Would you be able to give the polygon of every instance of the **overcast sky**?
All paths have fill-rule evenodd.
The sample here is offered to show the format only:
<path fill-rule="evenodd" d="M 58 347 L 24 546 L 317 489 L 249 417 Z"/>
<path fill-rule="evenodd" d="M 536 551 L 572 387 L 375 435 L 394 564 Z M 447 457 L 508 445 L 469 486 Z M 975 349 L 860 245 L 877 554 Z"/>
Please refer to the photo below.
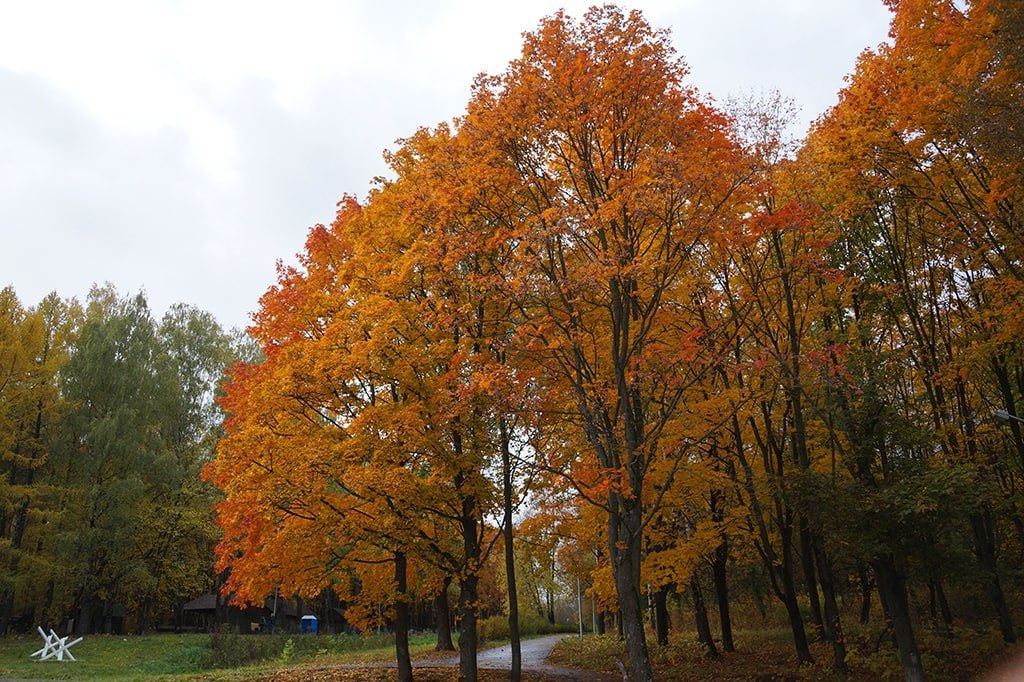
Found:
<path fill-rule="evenodd" d="M 144 290 L 156 316 L 178 300 L 208 310 L 227 326 L 245 326 L 262 293 L 274 282 L 276 259 L 293 260 L 310 225 L 332 221 L 336 203 L 345 192 L 363 196 L 385 167 L 380 154 L 402 136 L 463 114 L 474 75 L 499 72 L 520 52 L 521 34 L 561 7 L 579 17 L 591 3 L 536 0 L 292 0 L 288 2 L 188 0 L 0 0 L 0 286 L 13 285 L 23 303 L 32 306 L 50 291 L 83 299 L 92 283 L 110 281 L 126 294 Z M 776 88 L 801 106 L 800 132 L 831 105 L 860 52 L 885 40 L 889 15 L 881 0 L 652 0 L 637 5 L 654 26 L 668 28 L 691 70 L 691 82 L 716 99 Z"/>

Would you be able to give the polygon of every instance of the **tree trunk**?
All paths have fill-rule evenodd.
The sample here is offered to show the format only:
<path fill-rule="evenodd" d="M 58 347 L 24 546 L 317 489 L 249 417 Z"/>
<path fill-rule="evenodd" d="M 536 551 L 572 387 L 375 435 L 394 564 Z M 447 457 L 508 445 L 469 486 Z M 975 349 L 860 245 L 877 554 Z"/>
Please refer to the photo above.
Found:
<path fill-rule="evenodd" d="M 669 616 L 667 607 L 668 597 L 671 587 L 670 585 L 663 585 L 654 593 L 655 615 L 655 625 L 657 642 L 659 646 L 668 646 L 669 624 Z"/>
<path fill-rule="evenodd" d="M 857 567 L 862 599 L 859 620 L 862 625 L 869 622 L 871 603 L 872 586 L 869 573 L 863 562 L 859 561 Z"/>
<path fill-rule="evenodd" d="M 460 682 L 476 682 L 478 674 L 477 659 L 478 640 L 477 631 L 477 606 L 479 577 L 477 572 L 480 560 L 481 550 L 479 535 L 478 507 L 476 498 L 472 495 L 467 495 L 462 499 L 461 527 L 465 568 L 460 576 L 459 613 L 459 674 Z M 463 485 L 460 474 L 456 479 L 457 489 Z"/>
<path fill-rule="evenodd" d="M 940 576 L 934 579 L 935 590 L 940 612 L 945 629 L 948 634 L 952 635 L 953 620 L 950 608 L 946 597 Z"/>
<path fill-rule="evenodd" d="M 43 614 L 41 620 L 41 625 L 45 631 L 52 628 L 52 615 L 55 590 L 55 581 L 51 578 L 47 583 L 47 587 L 43 610 Z M 72 634 L 68 629 L 63 627 L 63 624 L 58 624 L 58 627 L 62 629 L 68 635 Z"/>
<path fill-rule="evenodd" d="M 408 598 L 407 567 L 407 556 L 401 552 L 395 552 L 395 578 L 397 597 L 395 604 L 395 640 L 398 682 L 412 682 L 413 678 L 409 641 L 410 617 L 410 607 Z"/>
<path fill-rule="evenodd" d="M 148 629 L 149 625 L 150 614 L 152 607 L 152 597 L 147 594 L 141 601 L 138 610 L 138 614 L 136 622 L 135 635 L 142 635 Z"/>
<path fill-rule="evenodd" d="M 451 576 L 445 576 L 443 587 L 439 594 L 434 597 L 434 606 L 435 624 L 437 635 L 436 651 L 454 651 L 455 647 L 452 638 L 450 609 L 448 599 L 448 589 L 451 583 Z"/>
<path fill-rule="evenodd" d="M 630 682 L 652 682 L 653 676 L 645 635 L 641 601 L 641 582 L 640 578 L 642 533 L 641 532 L 642 510 L 636 500 L 627 500 L 617 493 L 612 492 L 609 510 L 609 547 L 620 610 L 621 624 L 629 660 Z"/>
<path fill-rule="evenodd" d="M 882 556 L 875 559 L 872 563 L 875 570 L 878 587 L 893 627 L 893 632 L 896 642 L 906 682 L 925 682 L 925 676 L 911 621 L 907 598 L 905 578 L 896 571 L 892 556 Z"/>
<path fill-rule="evenodd" d="M 94 604 L 92 596 L 88 591 L 83 591 L 80 603 L 81 604 L 77 612 L 77 617 L 74 624 L 75 635 L 81 635 L 93 634 L 93 616 Z"/>
<path fill-rule="evenodd" d="M 777 594 L 782 600 L 786 609 L 794 639 L 794 643 L 800 663 L 813 663 L 814 659 L 810 651 L 803 620 L 797 599 L 794 574 L 791 537 L 792 525 L 786 512 L 787 520 L 782 522 L 783 529 L 782 540 L 782 564 L 780 568 L 781 592 Z"/>
<path fill-rule="evenodd" d="M 735 444 L 734 451 L 743 471 L 743 480 L 736 483 L 747 495 L 750 518 L 757 531 L 755 542 L 759 544 L 762 562 L 772 587 L 772 591 L 785 607 L 793 636 L 794 645 L 801 663 L 813 663 L 802 616 L 796 596 L 792 550 L 793 516 L 778 491 L 772 493 L 772 500 L 775 510 L 774 524 L 778 531 L 781 556 L 776 552 L 769 528 L 770 513 L 764 510 L 758 497 L 752 466 L 744 454 L 745 448 L 739 420 L 733 415 L 732 424 L 733 437 Z M 775 454 L 777 476 L 782 468 L 782 459 L 778 448 L 758 437 L 758 444 L 766 470 L 771 470 L 772 464 L 771 452 Z M 766 614 L 762 608 L 762 618 Z"/>
<path fill-rule="evenodd" d="M 10 543 L 10 550 L 11 556 L 8 568 L 11 579 L 11 584 L 5 591 L 2 607 L 0 611 L 0 636 L 7 636 L 14 607 L 16 581 L 20 559 L 20 551 L 27 520 L 27 512 L 30 501 L 27 495 L 16 512 L 13 531 Z M 31 472 L 28 482 L 31 483 Z"/>
<path fill-rule="evenodd" d="M 828 632 L 832 642 L 834 661 L 833 668 L 838 672 L 843 673 L 847 671 L 844 635 L 841 622 L 841 617 L 836 598 L 832 568 L 825 551 L 822 538 L 815 533 L 812 538 L 812 542 L 824 600 L 825 615 L 827 620 Z"/>
<path fill-rule="evenodd" d="M 102 633 L 108 635 L 113 634 L 113 606 L 112 599 L 108 598 L 103 600 L 103 618 Z"/>
<path fill-rule="evenodd" d="M 504 417 L 499 417 L 499 429 L 501 444 L 503 475 L 503 518 L 505 562 L 509 611 L 508 616 L 511 652 L 510 682 L 517 682 L 521 679 L 522 661 L 516 574 L 514 550 L 513 521 L 512 468 L 508 429 Z"/>
<path fill-rule="evenodd" d="M 478 578 L 474 573 L 460 580 L 459 613 L 459 682 L 476 682 L 478 676 L 477 657 L 478 642 L 477 635 L 477 616 Z"/>
<path fill-rule="evenodd" d="M 731 618 L 728 591 L 727 572 L 728 554 L 729 548 L 728 537 L 723 531 L 721 544 L 716 549 L 712 567 L 713 578 L 720 620 L 722 643 L 722 647 L 725 652 L 731 652 L 735 651 L 731 626 Z"/>
<path fill-rule="evenodd" d="M 940 578 L 935 574 L 930 574 L 928 581 L 929 603 L 929 613 L 934 627 L 947 637 L 952 637 L 952 618 L 948 603 L 946 599 Z"/>
<path fill-rule="evenodd" d="M 996 611 L 1002 636 L 1005 642 L 1010 643 L 1015 642 L 1016 638 L 1012 618 L 1003 593 L 999 577 L 992 517 L 988 508 L 984 507 L 978 513 L 971 515 L 970 519 L 975 542 L 975 553 L 986 575 L 986 585 L 987 591 Z"/>
<path fill-rule="evenodd" d="M 806 519 L 801 514 L 798 520 L 798 533 L 801 557 L 801 565 L 809 601 L 809 618 L 817 639 L 824 641 L 830 636 L 824 625 L 818 587 L 818 582 L 816 578 L 813 542 Z"/>
<path fill-rule="evenodd" d="M 697 633 L 700 645 L 704 648 L 706 656 L 715 658 L 719 656 L 711 631 L 705 602 L 696 572 L 690 576 L 691 593 L 694 607 Z"/>

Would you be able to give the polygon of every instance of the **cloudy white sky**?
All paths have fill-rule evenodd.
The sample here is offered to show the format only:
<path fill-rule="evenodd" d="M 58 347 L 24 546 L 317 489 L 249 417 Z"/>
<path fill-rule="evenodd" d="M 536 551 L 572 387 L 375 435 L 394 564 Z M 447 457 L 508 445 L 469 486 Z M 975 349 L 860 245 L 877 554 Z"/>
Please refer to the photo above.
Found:
<path fill-rule="evenodd" d="M 332 220 L 336 202 L 345 192 L 364 196 L 374 176 L 386 173 L 380 152 L 419 127 L 456 117 L 464 111 L 472 78 L 479 72 L 498 73 L 519 53 L 521 34 L 561 7 L 579 17 L 592 2 L 545 0 L 297 0 L 270 2 L 259 0 L 0 0 L 0 286 L 13 285 L 24 304 L 33 305 L 50 291 L 83 298 L 92 283 L 110 281 L 125 293 L 144 290 L 156 315 L 178 300 L 209 310 L 227 326 L 245 326 L 262 293 L 274 280 L 276 259 L 289 260 L 301 248 L 309 225 Z M 860 52 L 885 40 L 889 15 L 880 0 L 650 0 L 637 5 L 654 26 L 670 28 L 677 48 L 690 66 L 692 82 L 717 100 L 776 88 L 801 106 L 800 130 L 831 105 Z"/>

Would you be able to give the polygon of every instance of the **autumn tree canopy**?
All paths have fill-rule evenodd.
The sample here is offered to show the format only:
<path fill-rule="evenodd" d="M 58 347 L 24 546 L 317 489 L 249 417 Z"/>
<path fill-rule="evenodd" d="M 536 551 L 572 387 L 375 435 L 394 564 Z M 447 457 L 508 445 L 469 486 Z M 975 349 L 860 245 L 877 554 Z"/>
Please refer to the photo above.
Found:
<path fill-rule="evenodd" d="M 650 597 L 658 644 L 668 643 L 670 602 L 690 606 L 699 643 L 710 657 L 734 650 L 730 601 L 751 599 L 767 618 L 770 595 L 782 610 L 798 659 L 810 664 L 826 650 L 836 671 L 847 670 L 851 625 L 890 627 L 906 679 L 923 680 L 918 594 L 925 592 L 933 628 L 950 635 L 959 619 L 985 618 L 1007 643 L 1015 640 L 1021 600 L 1008 557 L 1024 548 L 1021 491 L 1024 441 L 1018 422 L 1002 428 L 989 417 L 996 407 L 1016 417 L 1024 396 L 1021 365 L 1021 280 L 1020 9 L 1008 0 L 893 0 L 892 42 L 864 54 L 836 106 L 820 118 L 802 144 L 787 140 L 787 103 L 777 96 L 735 104 L 727 114 L 691 86 L 666 33 L 613 6 L 593 8 L 578 20 L 560 12 L 542 20 L 504 72 L 476 79 L 465 117 L 414 133 L 387 156 L 393 173 L 364 199 L 344 198 L 333 225 L 312 228 L 297 267 L 282 267 L 253 322 L 265 360 L 233 368 L 222 404 L 231 417 L 206 476 L 224 491 L 218 560 L 237 599 L 259 600 L 276 587 L 308 596 L 329 588 L 352 599 L 354 615 L 382 615 L 396 626 L 401 676 L 412 676 L 402 641 L 411 595 L 457 585 L 463 679 L 474 679 L 480 581 L 502 524 L 507 571 L 560 561 L 622 625 L 632 680 L 653 679 L 644 621 Z M 513 557 L 511 500 L 522 496 L 528 479 L 537 498 L 521 528 L 535 545 Z M 541 578 L 522 580 L 525 599 L 539 602 Z M 982 617 L 964 603 L 987 603 Z"/>

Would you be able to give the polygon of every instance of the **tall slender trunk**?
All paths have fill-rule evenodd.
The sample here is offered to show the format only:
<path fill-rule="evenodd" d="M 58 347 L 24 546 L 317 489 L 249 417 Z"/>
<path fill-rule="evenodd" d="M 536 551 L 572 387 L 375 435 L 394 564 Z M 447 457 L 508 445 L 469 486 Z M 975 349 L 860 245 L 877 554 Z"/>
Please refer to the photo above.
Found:
<path fill-rule="evenodd" d="M 2 606 L 0 610 L 0 636 L 6 636 L 9 630 L 15 599 L 16 579 L 18 575 L 18 568 L 20 561 L 20 552 L 27 520 L 27 513 L 30 501 L 27 494 L 15 515 L 13 532 L 10 542 L 11 557 L 8 567 L 12 581 L 10 585 L 5 591 Z M 29 480 L 31 484 L 31 471 Z"/>
<path fill-rule="evenodd" d="M 823 541 L 819 535 L 815 534 L 812 541 L 824 599 L 825 616 L 827 620 L 828 631 L 832 644 L 834 661 L 833 666 L 837 672 L 846 672 L 847 668 L 845 659 L 846 653 L 844 636 L 840 614 L 835 594 L 833 572 L 825 550 Z"/>
<path fill-rule="evenodd" d="M 148 594 L 141 600 L 138 610 L 135 632 L 136 635 L 142 635 L 149 627 L 150 614 L 152 609 L 152 596 Z"/>
<path fill-rule="evenodd" d="M 477 627 L 477 615 L 478 578 L 474 573 L 460 580 L 459 609 L 459 682 L 476 682 L 478 676 L 477 653 L 478 646 Z"/>
<path fill-rule="evenodd" d="M 928 579 L 929 601 L 929 613 L 934 627 L 948 637 L 952 636 L 952 618 L 942 585 L 941 581 L 937 575 L 931 574 Z"/>
<path fill-rule="evenodd" d="M 857 566 L 861 595 L 860 623 L 865 624 L 869 623 L 871 604 L 871 596 L 873 587 L 871 583 L 870 576 L 866 566 L 862 561 L 858 560 Z"/>
<path fill-rule="evenodd" d="M 519 615 L 514 548 L 513 525 L 513 503 L 512 470 L 509 433 L 505 419 L 502 415 L 498 420 L 503 472 L 503 519 L 505 562 L 509 611 L 508 616 L 511 652 L 510 682 L 520 682 L 522 667 L 521 640 L 519 626 Z"/>
<path fill-rule="evenodd" d="M 787 518 L 782 523 L 782 564 L 779 579 L 781 583 L 781 591 L 776 593 L 783 600 L 794 638 L 794 643 L 800 662 L 813 663 L 814 659 L 810 651 L 802 616 L 797 599 L 792 552 L 792 526 L 791 515 L 787 512 L 782 515 Z"/>
<path fill-rule="evenodd" d="M 618 493 L 612 491 L 610 495 L 609 518 L 609 546 L 620 611 L 622 629 L 630 662 L 630 682 L 653 682 L 653 675 L 645 636 L 641 600 L 641 509 L 637 500 L 626 500 Z"/>
<path fill-rule="evenodd" d="M 995 608 L 1002 636 L 1005 642 L 1011 643 L 1016 641 L 1014 625 L 1001 585 L 998 569 L 993 519 L 989 509 L 986 505 L 976 513 L 971 515 L 970 519 L 975 543 L 975 553 L 986 574 L 986 586 L 988 594 Z"/>
<path fill-rule="evenodd" d="M 793 573 L 792 540 L 793 525 L 792 516 L 778 494 L 772 495 L 776 516 L 775 525 L 779 534 L 779 553 L 775 548 L 769 529 L 770 510 L 766 511 L 762 505 L 756 488 L 752 466 L 744 453 L 746 447 L 743 440 L 738 418 L 732 418 L 732 428 L 735 445 L 734 451 L 743 472 L 743 479 L 736 485 L 747 494 L 748 508 L 752 524 L 757 530 L 755 541 L 759 546 L 759 552 L 774 593 L 786 609 L 795 648 L 801 663 L 813 663 L 814 659 L 810 651 L 803 619 L 797 599 Z M 770 458 L 766 452 L 771 446 L 759 439 L 758 444 L 766 464 L 766 469 L 770 469 Z"/>
<path fill-rule="evenodd" d="M 716 550 L 712 568 L 713 579 L 719 615 L 722 643 L 722 647 L 725 652 L 731 652 L 735 651 L 731 622 L 731 616 L 728 592 L 727 570 L 728 550 L 728 540 L 723 537 L 722 543 Z"/>
<path fill-rule="evenodd" d="M 725 652 L 731 652 L 735 651 L 731 625 L 730 604 L 728 594 L 727 568 L 729 552 L 729 537 L 724 529 L 719 533 L 721 541 L 715 551 L 712 563 L 712 572 L 719 615 L 722 643 L 722 647 Z M 713 520 L 720 523 L 723 519 L 723 512 L 720 508 L 719 501 L 723 494 L 718 491 L 712 491 L 711 499 L 712 515 Z"/>
<path fill-rule="evenodd" d="M 659 646 L 668 646 L 669 624 L 669 617 L 667 605 L 669 593 L 671 589 L 670 585 L 666 584 L 658 588 L 654 594 L 656 639 Z"/>
<path fill-rule="evenodd" d="M 691 573 L 690 582 L 691 594 L 693 602 L 698 640 L 708 657 L 717 658 L 719 654 L 712 635 L 706 606 L 697 573 Z"/>
<path fill-rule="evenodd" d="M 827 640 L 832 634 L 826 629 L 822 615 L 822 610 L 816 575 L 813 545 L 810 529 L 806 520 L 801 513 L 798 520 L 798 536 L 800 547 L 800 558 L 804 581 L 806 586 L 809 604 L 808 616 L 815 633 L 816 638 L 820 640 Z"/>
<path fill-rule="evenodd" d="M 451 616 L 448 598 L 448 589 L 452 580 L 450 576 L 445 576 L 442 589 L 434 598 L 433 604 L 437 636 L 436 651 L 454 651 L 455 647 L 452 639 L 451 624 Z"/>
<path fill-rule="evenodd" d="M 408 592 L 407 571 L 407 556 L 402 552 L 395 552 L 394 558 L 397 598 L 395 604 L 395 640 L 398 682 L 412 682 L 413 677 L 409 641 L 410 619 L 410 608 Z"/>
<path fill-rule="evenodd" d="M 905 578 L 896 570 L 892 556 L 879 556 L 872 561 L 880 593 L 892 626 L 906 682 L 925 682 L 926 678 L 912 625 L 908 604 Z"/>
<path fill-rule="evenodd" d="M 792 410 L 792 433 L 791 444 L 793 461 L 800 471 L 808 471 L 810 467 L 810 455 L 807 437 L 807 430 L 802 401 L 804 387 L 802 381 L 802 346 L 801 321 L 798 314 L 792 264 L 784 252 L 781 232 L 775 230 L 771 235 L 771 243 L 780 277 L 785 308 L 786 340 L 784 366 L 786 377 L 785 393 Z M 798 530 L 802 565 L 810 602 L 810 617 L 819 635 L 825 632 L 815 572 L 815 545 L 814 532 L 802 512 L 798 520 Z M 845 668 L 843 647 L 841 641 L 836 651 L 837 657 L 836 664 L 839 669 Z M 838 609 L 834 609 L 835 624 L 841 638 Z M 778 473 L 781 477 L 782 471 L 780 466 Z M 834 592 L 829 597 L 834 601 Z"/>
<path fill-rule="evenodd" d="M 477 631 L 477 608 L 479 578 L 476 567 L 479 563 L 481 552 L 478 530 L 478 511 L 476 499 L 473 495 L 467 495 L 462 502 L 461 527 L 464 557 L 467 567 L 459 581 L 460 592 L 459 597 L 459 674 L 460 682 L 476 682 L 478 674 L 477 657 L 478 642 Z M 456 476 L 457 488 L 462 486 L 461 476 Z"/>

